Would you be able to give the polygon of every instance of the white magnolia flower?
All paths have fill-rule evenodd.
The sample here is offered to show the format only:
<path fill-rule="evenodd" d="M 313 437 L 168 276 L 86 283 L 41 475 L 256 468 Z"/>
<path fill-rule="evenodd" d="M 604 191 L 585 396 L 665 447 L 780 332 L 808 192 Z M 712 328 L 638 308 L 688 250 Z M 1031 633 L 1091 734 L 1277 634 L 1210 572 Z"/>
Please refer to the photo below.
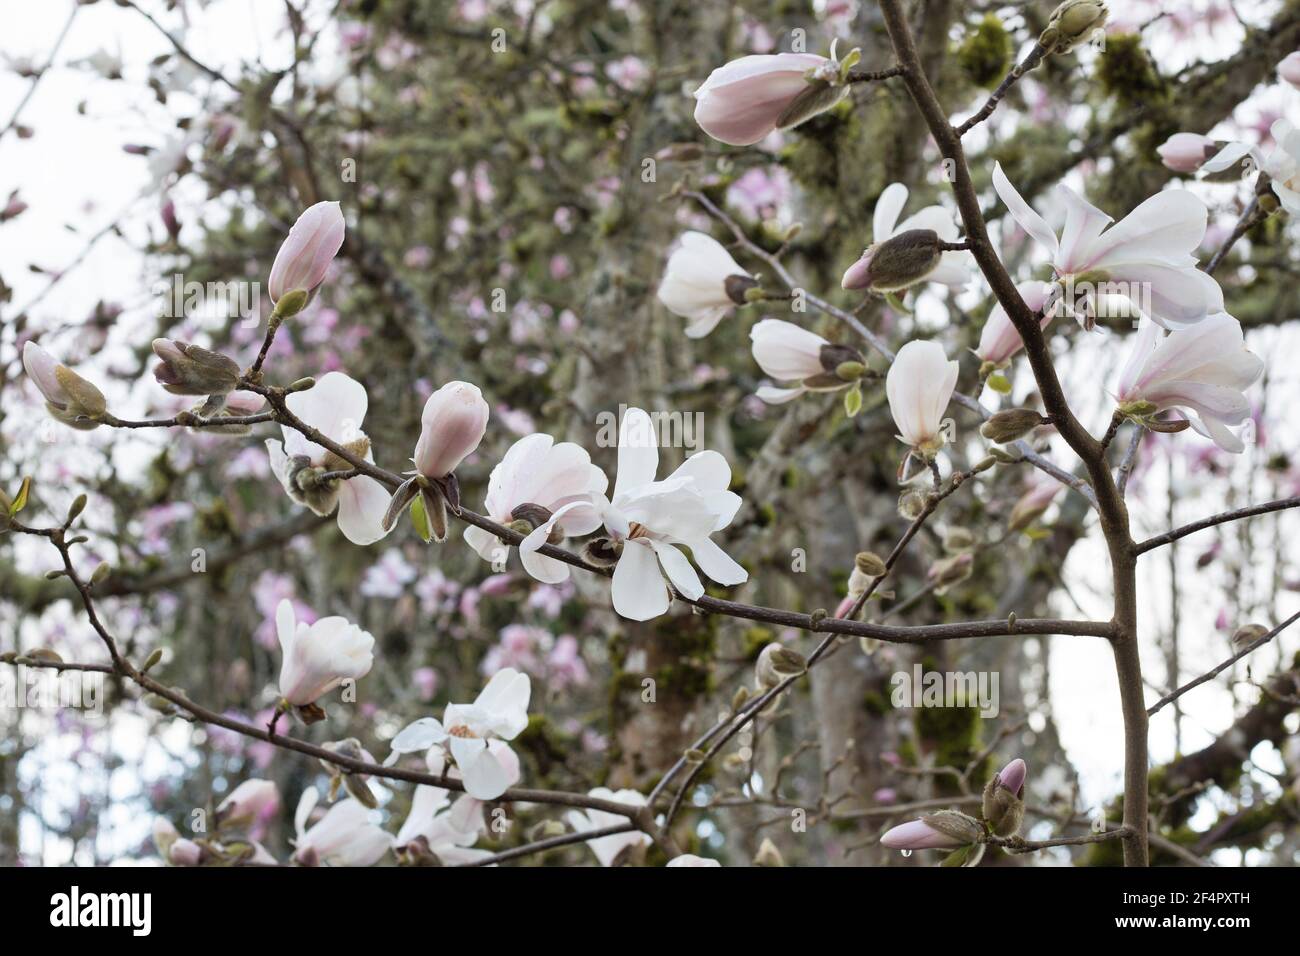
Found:
<path fill-rule="evenodd" d="M 891 412 L 899 430 L 898 438 L 928 461 L 945 444 L 942 429 L 943 417 L 958 378 L 958 362 L 949 360 L 941 345 L 932 341 L 913 340 L 905 344 L 898 352 L 886 376 L 886 392 Z"/>
<path fill-rule="evenodd" d="M 696 338 L 708 335 L 728 311 L 745 303 L 744 292 L 756 285 L 755 280 L 740 267 L 720 243 L 704 233 L 690 231 L 683 234 L 670 257 L 657 294 L 660 301 L 673 313 L 691 320 L 684 333 L 689 337 Z"/>
<path fill-rule="evenodd" d="M 627 832 L 597 837 L 586 842 L 603 866 L 610 867 L 627 848 L 639 846 L 648 846 L 652 840 L 646 833 L 638 831 Z M 601 810 L 588 808 L 580 811 L 576 810 L 567 813 L 567 820 L 576 832 L 584 833 L 627 823 L 627 817 Z M 588 796 L 641 808 L 647 804 L 646 797 L 636 790 L 624 789 L 615 792 L 602 786 L 589 791 Z"/>
<path fill-rule="evenodd" d="M 569 578 L 569 565 L 536 552 L 545 543 L 556 543 L 564 537 L 586 535 L 599 528 L 601 521 L 597 506 L 608 486 L 607 476 L 591 462 L 587 451 L 574 443 L 555 443 L 553 436 L 537 433 L 517 440 L 491 472 L 484 508 L 487 517 L 506 526 L 518 521 L 527 535 L 519 550 L 523 566 L 536 580 L 556 584 Z M 495 535 L 472 525 L 464 530 L 465 541 L 485 560 L 495 561 L 504 546 Z"/>
<path fill-rule="evenodd" d="M 382 525 L 390 500 L 389 492 L 376 479 L 363 475 L 347 479 L 320 480 L 326 472 L 352 469 L 352 465 L 290 427 L 282 425 L 283 443 L 270 438 L 266 442 L 271 467 L 290 496 L 323 517 L 338 507 L 338 526 L 345 536 L 355 544 L 366 545 L 376 542 L 387 534 Z M 320 378 L 312 389 L 288 395 L 284 401 L 292 413 L 328 438 L 369 462 L 373 461 L 369 440 L 361 428 L 368 406 L 368 397 L 362 385 L 343 373 L 331 372 Z"/>
<path fill-rule="evenodd" d="M 926 207 L 899 223 L 898 219 L 906 203 L 909 193 L 907 187 L 900 183 L 893 183 L 886 187 L 877 200 L 873 216 L 872 242 L 864 256 L 846 273 L 843 284 L 846 289 L 859 286 L 856 276 L 870 269 L 872 248 L 903 233 L 915 230 L 931 230 L 944 242 L 956 242 L 959 237 L 959 231 L 952 213 L 940 205 Z M 919 281 L 937 282 L 959 290 L 968 284 L 974 259 L 969 251 L 945 251 L 939 258 L 937 266 Z"/>
<path fill-rule="evenodd" d="M 1175 331 L 1166 336 L 1151 322 L 1143 318 L 1130 356 L 1121 374 L 1117 398 L 1121 403 L 1150 402 L 1156 407 L 1153 413 L 1175 407 L 1187 410 L 1192 427 L 1228 452 L 1239 453 L 1245 448 L 1241 438 L 1228 427 L 1242 424 L 1250 414 L 1250 402 L 1243 392 L 1261 376 L 1264 362 L 1245 348 L 1243 333 L 1238 320 L 1222 312 L 1189 329 Z"/>
<path fill-rule="evenodd" d="M 626 411 L 620 427 L 617 476 L 612 501 L 604 504 L 603 521 L 611 537 L 623 545 L 612 580 L 612 603 L 617 613 L 632 620 L 648 620 L 666 612 L 671 598 L 664 581 L 664 574 L 680 593 L 693 601 L 705 593 L 699 577 L 679 546 L 689 547 L 699 568 L 711 579 L 727 586 L 747 581 L 747 572 L 710 539 L 711 534 L 729 526 L 742 500 L 728 489 L 732 471 L 721 454 L 704 450 L 691 456 L 665 480 L 655 481 L 659 460 L 657 434 L 651 417 L 642 409 L 632 408 Z"/>
<path fill-rule="evenodd" d="M 754 359 L 768 376 L 778 381 L 797 383 L 788 387 L 761 386 L 756 395 L 768 404 L 778 404 L 790 401 L 810 390 L 832 391 L 852 384 L 834 374 L 843 362 L 862 362 L 862 355 L 848 346 L 835 345 L 818 335 L 787 321 L 765 318 L 754 325 L 750 334 Z"/>
<path fill-rule="evenodd" d="M 407 817 L 394 842 L 394 846 L 401 851 L 422 838 L 424 845 L 421 849 L 432 853 L 444 866 L 477 861 L 493 854 L 489 850 L 473 849 L 473 845 L 487 831 L 483 812 L 483 802 L 467 794 L 462 794 L 453 803 L 447 789 L 420 784 L 416 789 Z M 440 774 L 445 764 L 441 755 L 431 751 L 429 762 L 430 773 Z M 491 741 L 490 745 L 507 746 L 499 741 Z"/>
<path fill-rule="evenodd" d="M 339 616 L 325 617 L 312 624 L 297 622 L 292 602 L 283 598 L 277 606 L 276 625 L 283 656 L 280 675 L 279 690 L 282 697 L 295 707 L 309 705 L 348 679 L 356 680 L 368 673 L 373 664 L 373 636 Z"/>
<path fill-rule="evenodd" d="M 705 858 L 691 854 L 682 854 L 665 864 L 669 867 L 721 867 L 721 863 L 715 859 Z"/>
<path fill-rule="evenodd" d="M 293 860 L 301 865 L 370 866 L 379 861 L 393 844 L 392 837 L 370 820 L 370 811 L 355 799 L 347 798 L 333 805 L 322 818 L 308 829 L 307 823 L 319 799 L 318 791 L 309 787 L 303 794 L 295 814 L 295 829 L 297 836 Z"/>
<path fill-rule="evenodd" d="M 1216 155 L 1200 168 L 1207 173 L 1223 172 L 1249 157 L 1256 169 L 1261 169 L 1271 178 L 1271 187 L 1284 208 L 1293 215 L 1300 215 L 1300 131 L 1287 120 L 1278 118 L 1272 125 L 1270 131 L 1276 145 L 1266 158 L 1259 148 L 1242 142 L 1230 142 Z"/>
<path fill-rule="evenodd" d="M 1086 327 L 1091 328 L 1099 296 L 1122 296 L 1151 315 L 1160 324 L 1169 328 L 1191 325 L 1223 309 L 1222 292 L 1214 278 L 1197 269 L 1195 253 L 1205 235 L 1208 213 L 1205 203 L 1187 190 L 1169 189 L 1148 198 L 1118 223 L 1106 228 L 1113 220 L 1063 184 L 1057 185 L 1057 194 L 1064 209 L 1064 226 L 1059 239 L 1042 217 L 1016 192 L 998 163 L 993 172 L 993 185 L 1020 227 L 1049 252 L 1057 278 L 1075 293 L 1064 305 Z"/>
<path fill-rule="evenodd" d="M 400 754 L 427 751 L 434 747 L 446 748 L 463 778 L 466 793 L 479 800 L 496 799 L 520 778 L 518 758 L 509 747 L 492 746 L 493 742 L 513 740 L 528 725 L 527 709 L 531 692 L 530 677 L 512 668 L 506 668 L 494 674 L 473 704 L 451 704 L 447 706 L 442 723 L 434 718 L 423 718 L 412 723 L 397 734 L 391 742 L 392 752 L 385 765 L 393 764 Z"/>

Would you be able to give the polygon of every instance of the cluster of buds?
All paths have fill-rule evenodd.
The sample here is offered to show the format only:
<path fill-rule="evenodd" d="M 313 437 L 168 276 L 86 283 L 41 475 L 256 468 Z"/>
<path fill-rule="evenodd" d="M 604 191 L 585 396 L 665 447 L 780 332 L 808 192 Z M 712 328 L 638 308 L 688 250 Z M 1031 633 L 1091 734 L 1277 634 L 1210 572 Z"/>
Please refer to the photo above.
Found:
<path fill-rule="evenodd" d="M 881 846 L 901 850 L 906 854 L 923 849 L 941 849 L 955 851 L 941 864 L 945 866 L 976 866 L 982 859 L 984 848 L 990 836 L 1011 837 L 1018 833 L 1023 820 L 1024 810 L 1023 795 L 1027 768 L 1023 759 L 1017 758 L 992 777 L 986 786 L 983 795 L 982 820 L 954 810 L 943 810 L 892 828 L 881 837 Z"/>

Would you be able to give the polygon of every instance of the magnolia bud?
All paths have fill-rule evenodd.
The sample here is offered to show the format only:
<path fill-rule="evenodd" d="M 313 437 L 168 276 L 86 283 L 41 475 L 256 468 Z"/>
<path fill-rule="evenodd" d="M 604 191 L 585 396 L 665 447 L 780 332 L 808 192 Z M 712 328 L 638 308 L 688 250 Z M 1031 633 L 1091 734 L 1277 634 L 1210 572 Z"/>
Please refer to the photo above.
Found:
<path fill-rule="evenodd" d="M 885 561 L 878 555 L 873 552 L 865 551 L 857 554 L 855 558 L 855 568 L 871 578 L 882 577 L 887 573 L 887 566 Z"/>
<path fill-rule="evenodd" d="M 57 420 L 79 430 L 95 429 L 106 412 L 106 400 L 97 387 L 54 359 L 46 350 L 33 342 L 26 342 L 23 349 L 23 362 L 25 370 L 45 399 L 47 411 Z"/>
<path fill-rule="evenodd" d="M 972 550 L 975 545 L 975 537 L 972 532 L 967 529 L 959 527 L 953 527 L 946 530 L 943 536 L 943 547 L 949 554 L 958 554 Z"/>
<path fill-rule="evenodd" d="M 899 291 L 921 281 L 938 267 L 943 253 L 938 235 L 934 230 L 914 229 L 902 232 L 882 242 L 877 243 L 868 248 L 861 258 L 846 271 L 842 279 L 842 287 L 847 290 L 873 290 L 881 292 Z"/>
<path fill-rule="evenodd" d="M 295 314 L 305 306 L 310 295 L 324 280 L 329 267 L 342 245 L 345 233 L 345 223 L 339 202 L 318 202 L 302 213 L 294 224 L 278 252 L 269 276 L 268 291 L 277 313 L 283 319 Z"/>
<path fill-rule="evenodd" d="M 796 676 L 807 671 L 807 660 L 800 654 L 774 642 L 766 645 L 758 657 L 755 668 L 755 684 L 759 690 L 769 690 L 777 686 L 786 678 Z"/>
<path fill-rule="evenodd" d="M 908 489 L 901 494 L 898 501 L 898 511 L 900 516 L 910 521 L 919 517 L 925 509 L 927 502 L 925 494 L 915 489 Z"/>
<path fill-rule="evenodd" d="M 169 393 L 183 395 L 203 395 L 226 394 L 235 388 L 240 378 L 240 366 L 226 356 L 181 341 L 158 338 L 152 342 L 153 351 L 162 361 L 154 370 L 155 378 Z"/>
<path fill-rule="evenodd" d="M 1040 36 L 1039 43 L 1051 54 L 1067 53 L 1089 38 L 1093 32 L 1105 24 L 1108 14 L 1108 8 L 1102 0 L 1067 0 L 1056 8 L 1050 19 L 1047 27 Z"/>
<path fill-rule="evenodd" d="M 1234 651 L 1239 653 L 1271 632 L 1265 625 L 1251 623 L 1237 628 L 1231 636 L 1231 644 Z"/>
<path fill-rule="evenodd" d="M 422 430 L 415 450 L 414 461 L 419 473 L 427 477 L 443 477 L 454 471 L 461 461 L 476 449 L 484 436 L 489 416 L 489 408 L 479 389 L 472 384 L 453 381 L 443 386 L 428 399 L 422 413 Z"/>
<path fill-rule="evenodd" d="M 969 578 L 973 569 L 973 555 L 966 553 L 961 553 L 935 563 L 928 572 L 928 580 L 936 586 L 935 593 L 941 595 L 955 585 Z"/>
<path fill-rule="evenodd" d="M 204 855 L 203 848 L 193 841 L 181 837 L 172 843 L 167 854 L 168 861 L 174 866 L 196 866 L 201 863 Z"/>
<path fill-rule="evenodd" d="M 1027 768 L 1023 759 L 1017 758 L 990 779 L 983 792 L 983 815 L 986 823 L 995 834 L 1005 837 L 1012 836 L 1019 831 L 1024 815 L 1023 793 Z"/>
<path fill-rule="evenodd" d="M 981 426 L 980 433 L 984 438 L 999 444 L 1006 444 L 1017 440 L 1031 432 L 1046 421 L 1040 413 L 1031 409 L 1008 409 L 994 414 Z"/>

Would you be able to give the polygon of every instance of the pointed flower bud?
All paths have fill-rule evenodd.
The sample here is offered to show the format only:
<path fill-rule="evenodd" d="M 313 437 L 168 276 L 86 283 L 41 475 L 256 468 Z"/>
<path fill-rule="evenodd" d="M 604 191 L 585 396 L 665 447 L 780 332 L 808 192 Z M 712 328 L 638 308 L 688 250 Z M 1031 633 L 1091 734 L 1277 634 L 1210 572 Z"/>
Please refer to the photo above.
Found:
<path fill-rule="evenodd" d="M 925 849 L 954 849 L 981 841 L 984 834 L 982 828 L 977 820 L 957 811 L 943 810 L 920 819 L 899 825 L 886 832 L 881 838 L 881 845 L 888 848 L 911 851 Z"/>
<path fill-rule="evenodd" d="M 847 92 L 848 87 L 840 82 L 839 62 L 833 59 L 802 52 L 744 56 L 714 70 L 694 94 L 697 100 L 694 119 L 710 137 L 730 145 L 747 146 L 757 143 L 775 130 L 791 128 L 834 106 Z"/>
<path fill-rule="evenodd" d="M 467 456 L 477 449 L 485 433 L 489 415 L 489 407 L 476 386 L 465 382 L 453 381 L 443 386 L 427 400 L 422 415 L 422 431 L 415 450 L 414 461 L 419 474 L 431 478 L 440 478 L 451 474 Z"/>
<path fill-rule="evenodd" d="M 1208 136 L 1187 132 L 1180 132 L 1173 135 L 1156 149 L 1164 166 L 1174 172 L 1188 174 L 1197 172 L 1205 162 L 1220 152 L 1220 144 Z"/>
<path fill-rule="evenodd" d="M 324 281 L 327 271 L 342 245 L 345 233 L 345 222 L 339 202 L 322 201 L 312 206 L 299 216 L 279 250 L 271 270 L 268 286 L 269 295 L 281 317 L 288 317 L 305 307 L 308 296 Z M 300 301 L 281 303 L 288 294 L 297 291 L 304 293 Z"/>
<path fill-rule="evenodd" d="M 262 779 L 249 779 L 238 785 L 217 807 L 216 816 L 218 827 L 246 827 L 258 820 L 270 817 L 279 805 L 279 790 L 273 782 Z"/>
<path fill-rule="evenodd" d="M 855 569 L 871 578 L 881 577 L 888 571 L 885 561 L 878 555 L 873 552 L 864 551 L 857 554 L 855 558 Z"/>
<path fill-rule="evenodd" d="M 1234 653 L 1238 653 L 1244 650 L 1269 633 L 1270 629 L 1260 624 L 1252 623 L 1240 627 L 1231 635 L 1231 643 Z"/>
<path fill-rule="evenodd" d="M 1016 758 L 990 779 L 983 792 L 982 810 L 985 821 L 992 831 L 999 836 L 1007 837 L 1018 833 L 1023 820 L 1024 810 L 1023 796 L 1027 767 L 1023 759 Z"/>
<path fill-rule="evenodd" d="M 1020 439 L 1044 423 L 1044 417 L 1034 409 L 1009 409 L 995 413 L 980 427 L 980 433 L 984 438 L 999 444 L 1006 444 Z"/>
<path fill-rule="evenodd" d="M 170 393 L 181 395 L 203 395 L 226 394 L 232 391 L 239 382 L 241 372 L 238 364 L 228 357 L 179 340 L 158 339 L 153 340 L 152 347 L 161 362 L 154 370 L 155 379 Z"/>
<path fill-rule="evenodd" d="M 23 361 L 25 369 L 45 399 L 47 411 L 57 420 L 79 430 L 90 430 L 98 427 L 100 418 L 106 413 L 106 400 L 98 388 L 65 366 L 60 364 L 42 346 L 30 341 L 24 344 Z"/>
<path fill-rule="evenodd" d="M 1044 513 L 1064 486 L 1055 480 L 1039 482 L 1029 489 L 1014 505 L 1008 520 L 1008 529 L 1013 532 L 1025 529 Z"/>
<path fill-rule="evenodd" d="M 847 290 L 873 290 L 881 292 L 901 291 L 925 279 L 939 266 L 943 253 L 938 233 L 929 229 L 908 229 L 884 241 L 872 245 L 845 273 L 842 279 L 842 287 Z"/>

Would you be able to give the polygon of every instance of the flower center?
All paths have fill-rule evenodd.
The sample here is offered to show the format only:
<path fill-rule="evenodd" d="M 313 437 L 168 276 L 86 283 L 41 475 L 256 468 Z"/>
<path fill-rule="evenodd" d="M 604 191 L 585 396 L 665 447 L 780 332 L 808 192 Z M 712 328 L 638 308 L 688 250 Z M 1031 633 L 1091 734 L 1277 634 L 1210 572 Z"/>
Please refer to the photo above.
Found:
<path fill-rule="evenodd" d="M 471 730 L 468 726 L 462 725 L 452 726 L 448 731 L 449 735 L 460 738 L 477 739 L 478 735 Z"/>
<path fill-rule="evenodd" d="M 630 540 L 647 537 L 650 533 L 649 529 L 637 522 L 630 522 L 629 527 L 629 531 L 627 538 Z"/>

